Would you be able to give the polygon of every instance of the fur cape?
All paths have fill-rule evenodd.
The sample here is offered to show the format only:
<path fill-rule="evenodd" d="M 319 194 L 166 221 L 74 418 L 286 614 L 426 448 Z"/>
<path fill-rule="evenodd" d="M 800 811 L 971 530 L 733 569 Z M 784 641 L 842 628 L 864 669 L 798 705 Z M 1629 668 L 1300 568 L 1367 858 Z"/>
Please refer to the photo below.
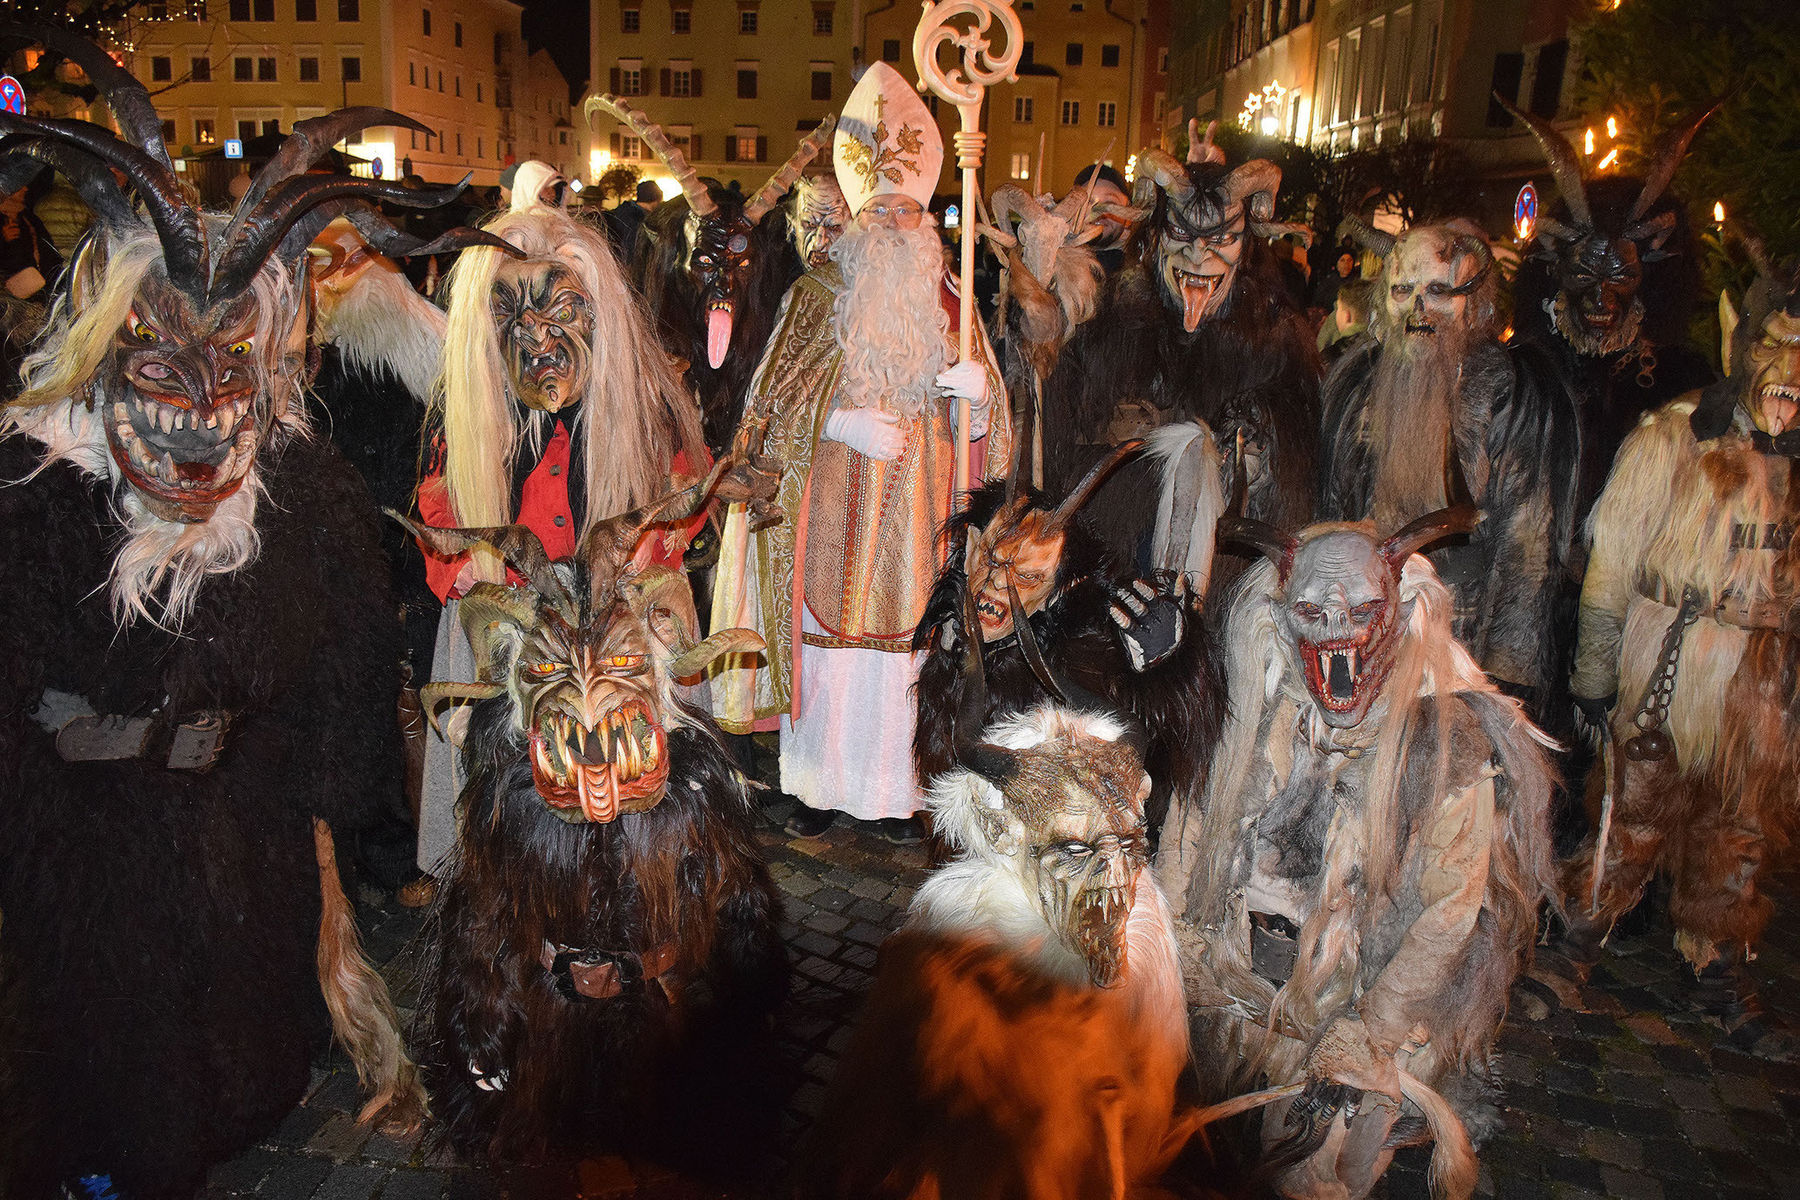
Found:
<path fill-rule="evenodd" d="M 12 1197 L 48 1196 L 71 1173 L 109 1173 L 122 1193 L 142 1197 L 189 1196 L 209 1167 L 265 1135 L 306 1092 L 311 1059 L 330 1031 L 314 962 L 322 908 L 311 818 L 326 818 L 341 841 L 364 826 L 401 787 L 395 708 L 399 633 L 367 488 L 332 448 L 303 435 L 259 452 L 258 555 L 244 568 L 206 578 L 179 637 L 143 619 L 119 629 L 107 604 L 108 574 L 121 530 L 110 488 L 61 460 L 39 467 L 41 447 L 20 435 L 0 441 L 0 544 L 11 572 L 7 618 L 0 629 L 0 883 L 0 979 L 7 979 L 5 1067 L 27 1156 L 13 1164 Z M 100 715 L 227 710 L 234 716 L 218 764 L 208 772 L 174 771 L 139 760 L 65 762 L 34 714 L 48 690 L 83 697 Z"/>
<path fill-rule="evenodd" d="M 1153 258 L 1144 257 L 1108 279 L 1096 315 L 1078 329 L 1063 350 L 1045 390 L 1045 481 L 1051 494 L 1064 494 L 1111 443 L 1147 430 L 1113 428 L 1122 404 L 1136 403 L 1149 425 L 1196 419 L 1204 421 L 1225 444 L 1243 429 L 1247 440 L 1271 447 L 1273 489 L 1252 495 L 1251 514 L 1286 528 L 1299 528 L 1310 520 L 1319 422 L 1319 368 L 1313 333 L 1283 284 L 1271 250 L 1248 233 L 1234 286 L 1219 314 L 1188 334 L 1162 294 Z M 1092 525 L 1116 552 L 1137 559 L 1154 520 L 1157 491 L 1154 465 L 1141 459 L 1118 470 L 1086 509 Z"/>
<path fill-rule="evenodd" d="M 729 348 L 719 368 L 711 368 L 707 353 L 707 313 L 703 298 L 683 265 L 689 250 L 688 201 L 682 196 L 662 203 L 642 222 L 635 247 L 620 252 L 629 261 L 629 278 L 645 301 L 667 352 L 687 362 L 687 381 L 700 402 L 706 445 L 716 457 L 727 447 L 740 419 L 753 375 L 774 332 L 785 293 L 806 268 L 792 244 L 785 208 L 777 205 L 751 233 L 750 262 L 742 294 L 737 296 Z M 719 186 L 707 190 L 723 215 L 741 211 L 746 198 Z"/>
<path fill-rule="evenodd" d="M 1212 633 L 1190 609 L 1182 643 L 1172 656 L 1141 674 L 1134 671 L 1110 614 L 1111 589 L 1132 579 L 1079 516 L 1068 527 L 1050 600 L 1029 620 L 1047 662 L 1066 679 L 1143 722 L 1149 734 L 1144 763 L 1153 788 L 1146 810 L 1152 830 L 1158 827 L 1172 797 L 1200 787 L 1224 718 L 1224 676 Z M 923 786 L 956 768 L 954 752 L 955 722 L 965 689 L 960 653 L 945 650 L 941 631 L 950 620 L 961 626 L 967 578 L 961 547 L 970 530 L 990 523 L 1003 501 L 1005 484 L 994 481 L 974 492 L 967 507 L 946 523 L 947 541 L 954 549 L 932 592 L 914 638 L 914 650 L 925 654 L 915 688 L 918 704 L 913 760 Z M 984 725 L 1042 704 L 1047 698 L 1014 636 L 983 647 L 988 694 Z M 1035 505 L 1043 501 L 1032 489 L 1020 487 Z"/>
<path fill-rule="evenodd" d="M 756 1032 L 785 993 L 788 963 L 776 926 L 781 906 L 753 836 L 754 819 L 744 780 L 709 729 L 669 725 L 670 772 L 666 798 L 649 810 L 602 825 L 566 822 L 550 811 L 535 789 L 524 748 L 512 731 L 510 701 L 503 695 L 477 706 L 463 751 L 468 772 L 459 840 L 427 927 L 425 976 L 415 1041 L 443 1134 L 462 1152 L 504 1159 L 526 1156 L 548 1147 L 620 1146 L 681 1157 L 683 1165 L 743 1170 L 778 1134 Z M 644 953 L 671 944 L 678 954 L 664 984 L 653 983 L 611 999 L 564 998 L 539 959 L 545 941 L 573 948 Z M 507 1074 L 501 1090 L 478 1088 L 470 1067 Z"/>
<path fill-rule="evenodd" d="M 1513 686 L 1535 689 L 1534 716 L 1549 711 L 1565 677 L 1571 630 L 1554 619 L 1571 570 L 1577 517 L 1580 447 L 1579 415 L 1561 372 L 1539 348 L 1486 343 L 1474 348 L 1464 366 L 1454 434 L 1461 471 L 1484 518 L 1473 534 L 1447 541 L 1427 555 L 1456 598 L 1455 636 L 1489 673 Z M 1323 437 L 1319 478 L 1320 519 L 1358 521 L 1368 515 L 1373 489 L 1373 464 L 1364 433 L 1368 419 L 1369 391 L 1382 346 L 1368 337 L 1341 358 L 1325 382 Z"/>

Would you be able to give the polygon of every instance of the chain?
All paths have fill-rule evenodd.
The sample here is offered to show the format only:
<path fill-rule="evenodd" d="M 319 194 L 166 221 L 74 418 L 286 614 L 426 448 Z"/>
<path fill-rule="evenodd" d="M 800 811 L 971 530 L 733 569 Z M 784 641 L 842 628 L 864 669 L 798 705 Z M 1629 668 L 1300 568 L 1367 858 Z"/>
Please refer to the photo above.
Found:
<path fill-rule="evenodd" d="M 1702 600 L 1698 589 L 1684 586 L 1681 604 L 1662 642 L 1655 670 L 1632 724 L 1640 731 L 1624 747 L 1628 758 L 1639 761 L 1657 760 L 1666 756 L 1670 748 L 1670 739 L 1661 730 L 1666 720 L 1676 684 L 1681 647 L 1686 631 L 1699 617 Z"/>

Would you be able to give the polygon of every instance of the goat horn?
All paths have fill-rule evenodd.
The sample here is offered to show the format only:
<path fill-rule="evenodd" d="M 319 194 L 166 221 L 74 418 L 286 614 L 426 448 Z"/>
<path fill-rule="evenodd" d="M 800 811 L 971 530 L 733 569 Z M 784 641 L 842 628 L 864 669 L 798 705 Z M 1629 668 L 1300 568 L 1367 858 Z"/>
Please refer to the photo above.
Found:
<path fill-rule="evenodd" d="M 43 45 L 81 68 L 106 101 L 125 136 L 126 143 L 141 151 L 165 171 L 173 172 L 162 135 L 162 122 L 144 85 L 121 66 L 103 49 L 67 29 L 37 21 L 19 21 L 0 24 L 0 41 L 10 42 L 21 39 Z M 5 53 L 0 53 L 0 60 L 9 56 Z"/>
<path fill-rule="evenodd" d="M 802 141 L 787 161 L 761 188 L 745 208 L 744 216 L 750 225 L 756 226 L 795 183 L 808 165 L 829 146 L 836 123 L 836 117 L 828 116 Z"/>
<path fill-rule="evenodd" d="M 1639 221 L 1662 194 L 1669 184 L 1702 124 L 1725 103 L 1723 97 L 1700 110 L 1682 125 L 1668 131 L 1658 143 L 1656 151 L 1646 172 L 1643 188 L 1627 214 L 1627 225 Z"/>
<path fill-rule="evenodd" d="M 433 727 L 441 737 L 446 734 L 437 713 L 440 703 L 446 700 L 480 701 L 500 695 L 506 691 L 504 685 L 491 683 L 445 681 L 427 683 L 419 688 L 420 705 Z"/>
<path fill-rule="evenodd" d="M 1267 522 L 1247 517 L 1247 478 L 1244 470 L 1242 440 L 1240 435 L 1234 470 L 1231 508 L 1220 519 L 1216 527 L 1216 541 L 1230 542 L 1255 549 L 1275 565 L 1280 580 L 1284 582 L 1291 568 L 1297 544 L 1295 538 Z"/>
<path fill-rule="evenodd" d="M 584 116 L 591 126 L 594 112 L 603 112 L 626 125 L 652 149 L 679 184 L 693 214 L 701 219 L 716 213 L 716 206 L 693 168 L 668 138 L 660 126 L 650 121 L 647 115 L 620 98 L 608 93 L 590 97 L 584 105 Z"/>
<path fill-rule="evenodd" d="M 1397 577 L 1408 558 L 1417 551 L 1446 537 L 1472 530 L 1480 521 L 1480 512 L 1472 504 L 1460 503 L 1418 517 L 1380 543 L 1378 550 Z"/>
<path fill-rule="evenodd" d="M 1118 445 L 1104 458 L 1095 464 L 1058 506 L 1044 524 L 1042 536 L 1049 537 L 1061 532 L 1104 481 L 1118 468 L 1141 452 L 1146 444 L 1143 439 L 1132 439 Z"/>
<path fill-rule="evenodd" d="M 1166 151 L 1159 148 L 1150 148 L 1140 153 L 1136 182 L 1133 193 L 1133 203 L 1139 207 L 1148 208 L 1154 204 L 1154 189 L 1160 189 L 1183 205 L 1193 191 L 1193 185 L 1187 174 L 1185 167 Z"/>
<path fill-rule="evenodd" d="M 1357 215 L 1353 214 L 1343 218 L 1340 228 L 1347 231 L 1353 240 L 1366 249 L 1385 259 L 1392 253 L 1397 240 L 1394 234 L 1381 231 Z"/>
<path fill-rule="evenodd" d="M 1563 199 L 1576 226 L 1582 229 L 1592 229 L 1593 222 L 1587 200 L 1579 157 L 1572 143 L 1548 122 L 1518 109 L 1496 91 L 1493 98 L 1507 111 L 1527 126 L 1544 153 Z"/>
<path fill-rule="evenodd" d="M 964 584 L 961 620 L 964 645 L 963 677 L 964 683 L 963 695 L 954 719 L 952 744 L 954 758 L 959 764 L 1002 788 L 1019 768 L 1015 752 L 982 740 L 979 736 L 986 719 L 987 685 L 983 660 L 981 628 L 973 592 Z"/>
<path fill-rule="evenodd" d="M 426 526 L 410 519 L 389 507 L 384 512 L 414 535 L 421 545 L 437 555 L 448 557 L 479 547 L 492 551 L 527 580 L 535 591 L 545 598 L 573 610 L 573 598 L 556 573 L 542 543 L 530 528 L 521 524 L 487 527 L 442 528 Z"/>

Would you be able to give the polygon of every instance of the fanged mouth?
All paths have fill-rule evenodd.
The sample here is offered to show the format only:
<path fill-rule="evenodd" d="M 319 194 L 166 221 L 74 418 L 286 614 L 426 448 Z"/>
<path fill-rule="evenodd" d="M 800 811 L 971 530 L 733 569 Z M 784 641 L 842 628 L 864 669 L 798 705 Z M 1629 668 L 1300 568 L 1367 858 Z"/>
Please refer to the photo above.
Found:
<path fill-rule="evenodd" d="M 579 809 L 586 820 L 598 823 L 609 822 L 625 811 L 638 812 L 653 806 L 665 787 L 669 771 L 666 734 L 647 707 L 633 700 L 608 712 L 596 728 L 588 728 L 572 715 L 558 709 L 544 715 L 531 735 L 531 759 L 534 782 L 541 797 L 555 809 Z M 632 803 L 650 797 L 650 804 Z"/>
<path fill-rule="evenodd" d="M 1348 638 L 1322 642 L 1300 642 L 1300 656 L 1309 687 L 1318 702 L 1329 711 L 1339 713 L 1354 711 L 1372 681 L 1365 676 L 1366 655 L 1369 639 Z"/>
<path fill-rule="evenodd" d="M 1088 965 L 1090 980 L 1095 986 L 1105 988 L 1117 986 L 1121 981 L 1127 965 L 1127 944 L 1124 931 L 1132 900 L 1129 885 L 1120 884 L 1106 887 L 1096 887 L 1083 892 L 1076 902 L 1074 917 L 1074 935 L 1078 948 Z"/>
<path fill-rule="evenodd" d="M 1800 414 L 1800 387 L 1770 382 L 1759 389 L 1759 405 L 1764 421 L 1769 427 L 1768 432 L 1773 436 L 1778 436 L 1795 424 L 1795 417 Z"/>
<path fill-rule="evenodd" d="M 253 393 L 245 391 L 203 415 L 198 409 L 174 403 L 146 400 L 137 394 L 111 403 L 111 447 L 116 461 L 135 488 L 163 499 L 186 505 L 216 503 L 236 492 L 256 455 L 257 423 L 251 412 Z"/>
<path fill-rule="evenodd" d="M 1213 303 L 1224 278 L 1223 274 L 1202 275 L 1174 267 L 1174 276 L 1183 301 L 1184 330 L 1191 333 L 1195 330 Z"/>
<path fill-rule="evenodd" d="M 997 631 L 1009 622 L 1009 608 L 991 598 L 985 593 L 979 593 L 975 601 L 975 608 L 980 622 L 984 631 Z"/>
<path fill-rule="evenodd" d="M 1409 334 L 1435 335 L 1437 330 L 1435 325 L 1427 321 L 1410 319 L 1405 323 L 1405 331 Z"/>

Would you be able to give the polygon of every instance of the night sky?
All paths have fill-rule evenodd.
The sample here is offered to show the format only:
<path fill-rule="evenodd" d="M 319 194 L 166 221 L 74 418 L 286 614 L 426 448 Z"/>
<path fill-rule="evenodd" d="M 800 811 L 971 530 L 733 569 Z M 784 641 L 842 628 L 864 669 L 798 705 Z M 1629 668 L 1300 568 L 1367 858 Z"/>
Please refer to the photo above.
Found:
<path fill-rule="evenodd" d="M 547 48 L 571 86 L 571 103 L 578 102 L 588 71 L 589 6 L 586 0 L 523 0 L 523 34 L 531 49 Z"/>

